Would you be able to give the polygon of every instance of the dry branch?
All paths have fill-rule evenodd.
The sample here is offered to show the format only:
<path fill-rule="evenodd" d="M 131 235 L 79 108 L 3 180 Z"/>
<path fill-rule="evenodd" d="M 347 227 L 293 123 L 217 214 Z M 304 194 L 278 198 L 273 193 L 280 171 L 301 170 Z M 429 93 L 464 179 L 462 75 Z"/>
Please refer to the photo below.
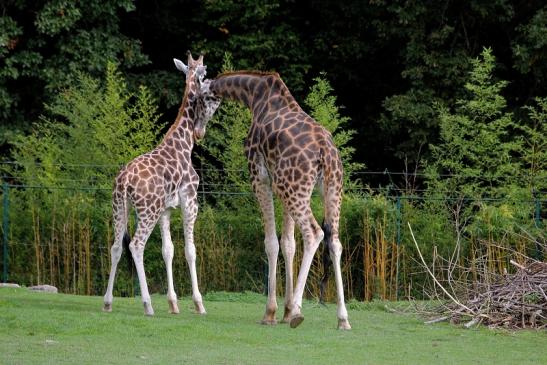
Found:
<path fill-rule="evenodd" d="M 533 328 L 540 329 L 547 328 L 547 263 L 534 260 L 527 258 L 527 262 L 521 263 L 512 260 L 508 261 L 516 268 L 516 272 L 511 274 L 505 273 L 503 275 L 485 271 L 478 279 L 470 283 L 465 282 L 457 284 L 461 289 L 459 295 L 455 292 L 449 293 L 438 278 L 432 273 L 424 260 L 409 223 L 411 235 L 423 265 L 436 284 L 450 300 L 437 308 L 435 318 L 424 323 L 429 324 L 449 320 L 453 323 L 462 323 L 468 328 L 482 323 L 492 328 L 500 327 L 511 328 Z"/>

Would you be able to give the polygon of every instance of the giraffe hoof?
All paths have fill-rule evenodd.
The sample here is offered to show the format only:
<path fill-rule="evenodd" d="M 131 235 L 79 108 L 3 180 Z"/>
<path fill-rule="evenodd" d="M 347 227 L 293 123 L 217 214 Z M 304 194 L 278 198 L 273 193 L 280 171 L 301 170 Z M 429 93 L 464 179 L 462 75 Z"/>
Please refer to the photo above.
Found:
<path fill-rule="evenodd" d="M 264 325 L 271 326 L 277 325 L 277 320 L 275 319 L 264 319 L 260 321 L 260 324 Z"/>
<path fill-rule="evenodd" d="M 104 303 L 103 310 L 102 308 L 103 312 L 112 312 L 112 303 Z"/>
<path fill-rule="evenodd" d="M 194 303 L 195 309 L 195 314 L 202 315 L 206 315 L 207 313 L 202 303 L 196 303 L 196 302 Z"/>
<path fill-rule="evenodd" d="M 304 320 L 304 316 L 300 313 L 299 313 L 295 315 L 290 319 L 290 326 L 291 328 L 295 328 L 299 326 Z"/>
<path fill-rule="evenodd" d="M 176 301 L 169 301 L 169 313 L 172 314 L 179 314 L 179 309 Z"/>
<path fill-rule="evenodd" d="M 147 316 L 154 316 L 154 311 L 150 303 L 144 303 L 144 314 Z"/>
<path fill-rule="evenodd" d="M 290 323 L 291 313 L 290 307 L 286 306 L 285 307 L 283 318 L 281 321 L 281 323 Z"/>
<path fill-rule="evenodd" d="M 338 329 L 341 330 L 351 330 L 351 326 L 348 320 L 346 319 L 339 319 L 338 322 Z"/>

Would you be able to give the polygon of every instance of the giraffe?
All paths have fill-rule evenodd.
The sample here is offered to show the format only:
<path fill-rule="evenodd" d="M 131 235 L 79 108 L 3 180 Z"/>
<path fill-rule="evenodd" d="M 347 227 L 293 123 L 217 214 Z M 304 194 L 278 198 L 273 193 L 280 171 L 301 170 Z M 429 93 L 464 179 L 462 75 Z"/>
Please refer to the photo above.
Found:
<path fill-rule="evenodd" d="M 153 316 L 154 312 L 147 285 L 143 262 L 145 244 L 155 226 L 159 222 L 162 241 L 162 254 L 166 266 L 168 287 L 167 296 L 170 313 L 178 314 L 179 310 L 173 284 L 172 263 L 174 248 L 170 233 L 170 217 L 172 209 L 180 206 L 183 214 L 184 226 L 185 254 L 191 277 L 192 297 L 196 312 L 201 315 L 206 313 L 198 286 L 196 268 L 196 251 L 193 239 L 193 229 L 198 210 L 197 199 L 198 176 L 191 163 L 191 153 L 195 140 L 203 138 L 204 132 L 194 124 L 194 119 L 201 109 L 197 111 L 199 88 L 206 71 L 202 55 L 195 61 L 189 51 L 187 65 L 177 59 L 173 59 L 177 68 L 186 74 L 186 84 L 183 99 L 176 119 L 159 145 L 153 150 L 134 159 L 121 169 L 116 178 L 113 193 L 114 242 L 111 248 L 111 269 L 106 293 L 104 297 L 104 311 L 111 312 L 113 297 L 112 292 L 118 263 L 122 252 L 122 245 L 130 240 L 127 231 L 128 213 L 131 205 L 135 209 L 138 220 L 135 235 L 128 245 L 136 266 L 145 315 Z"/>
<path fill-rule="evenodd" d="M 342 191 L 343 170 L 340 155 L 329 132 L 303 111 L 277 73 L 239 71 L 222 74 L 211 80 L 205 80 L 202 86 L 202 97 L 205 103 L 212 104 L 215 109 L 223 98 L 240 101 L 252 111 L 252 121 L 245 145 L 245 150 L 253 189 L 262 213 L 265 237 L 264 241 L 268 262 L 268 299 L 262 324 L 276 324 L 276 267 L 280 244 L 276 235 L 273 198 L 274 193 L 280 198 L 283 208 L 283 228 L 281 238 L 281 247 L 286 269 L 285 303 L 283 321 L 295 329 L 304 319 L 302 312 L 302 298 L 311 264 L 320 242 L 324 239 L 330 258 L 333 262 L 337 291 L 337 313 L 339 329 L 351 329 L 345 304 L 340 263 L 342 248 L 339 238 L 339 220 Z M 304 242 L 303 256 L 295 287 L 293 288 L 293 263 L 295 251 L 294 228 L 296 223 L 301 231 Z M 324 224 L 321 228 L 313 216 L 310 206 L 310 198 L 315 185 L 319 185 L 324 204 Z"/>

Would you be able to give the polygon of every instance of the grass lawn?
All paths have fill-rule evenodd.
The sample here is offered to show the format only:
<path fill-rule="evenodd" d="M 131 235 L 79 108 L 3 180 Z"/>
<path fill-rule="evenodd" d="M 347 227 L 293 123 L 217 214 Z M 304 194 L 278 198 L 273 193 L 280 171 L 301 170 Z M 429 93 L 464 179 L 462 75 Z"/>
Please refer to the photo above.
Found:
<path fill-rule="evenodd" d="M 257 324 L 263 313 L 266 298 L 257 294 L 211 293 L 205 296 L 206 316 L 192 314 L 193 305 L 187 296 L 178 303 L 182 314 L 170 316 L 164 296 L 154 295 L 152 299 L 156 315 L 152 317 L 144 317 L 140 298 L 115 298 L 112 313 L 102 313 L 102 297 L 91 297 L 56 294 L 35 293 L 22 289 L 0 288 L 0 364 L 241 364 L 509 364 L 547 364 L 547 332 L 526 331 L 518 332 L 493 331 L 482 328 L 468 330 L 446 324 L 424 325 L 421 320 L 413 316 L 388 313 L 379 304 L 351 304 L 348 308 L 353 331 L 337 331 L 336 309 L 333 303 L 326 308 L 311 302 L 304 303 L 305 322 L 295 330 L 284 324 L 270 327 Z M 278 317 L 283 315 L 281 302 Z"/>

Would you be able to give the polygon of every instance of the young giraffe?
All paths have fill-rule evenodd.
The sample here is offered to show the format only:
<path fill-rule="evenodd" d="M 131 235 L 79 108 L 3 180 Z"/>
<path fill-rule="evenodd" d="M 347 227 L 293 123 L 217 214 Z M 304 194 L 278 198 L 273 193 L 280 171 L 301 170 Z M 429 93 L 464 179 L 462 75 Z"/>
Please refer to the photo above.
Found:
<path fill-rule="evenodd" d="M 186 73 L 186 84 L 182 103 L 175 121 L 161 143 L 152 151 L 136 158 L 120 170 L 116 178 L 113 194 L 113 213 L 115 232 L 115 238 L 111 250 L 111 269 L 106 293 L 104 297 L 104 311 L 111 312 L 113 297 L 112 293 L 117 266 L 122 252 L 122 243 L 129 240 L 127 233 L 128 213 L 131 205 L 136 211 L 138 221 L 135 234 L 129 246 L 137 271 L 145 315 L 154 315 L 146 280 L 143 262 L 145 244 L 159 219 L 162 242 L 162 253 L 166 266 L 168 287 L 167 294 L 170 312 L 174 314 L 179 313 L 176 294 L 173 287 L 172 264 L 174 249 L 170 234 L 170 219 L 171 209 L 180 206 L 183 212 L 184 224 L 185 253 L 191 277 L 192 296 L 197 314 L 206 314 L 198 287 L 195 259 L 196 253 L 193 237 L 193 229 L 198 209 L 197 200 L 197 190 L 199 179 L 191 163 L 191 153 L 195 139 L 203 138 L 204 130 L 194 125 L 197 103 L 200 85 L 207 67 L 203 65 L 203 55 L 196 62 L 188 52 L 188 66 L 174 58 L 177 69 Z"/>
<path fill-rule="evenodd" d="M 281 248 L 285 260 L 286 274 L 285 308 L 283 322 L 289 322 L 292 328 L 296 327 L 305 319 L 301 313 L 303 292 L 312 261 L 320 242 L 324 239 L 334 266 L 337 294 L 338 329 L 351 329 L 345 304 L 340 263 L 342 248 L 338 234 L 343 172 L 340 156 L 329 132 L 303 111 L 277 73 L 245 72 L 228 72 L 212 80 L 205 80 L 202 86 L 202 97 L 205 103 L 212 103 L 214 109 L 223 97 L 240 101 L 252 110 L 253 119 L 245 145 L 245 149 L 254 192 L 262 212 L 265 234 L 265 246 L 269 267 L 268 300 L 262 324 L 276 324 L 276 269 L 279 244 L 276 234 L 272 191 L 280 198 L 284 207 L 283 230 L 281 238 Z M 295 222 L 300 228 L 304 241 L 304 251 L 296 286 L 293 292 L 293 260 L 295 251 L 294 228 Z M 320 184 L 324 205 L 324 224 L 322 229 L 315 220 L 310 207 L 310 198 L 315 184 Z"/>

